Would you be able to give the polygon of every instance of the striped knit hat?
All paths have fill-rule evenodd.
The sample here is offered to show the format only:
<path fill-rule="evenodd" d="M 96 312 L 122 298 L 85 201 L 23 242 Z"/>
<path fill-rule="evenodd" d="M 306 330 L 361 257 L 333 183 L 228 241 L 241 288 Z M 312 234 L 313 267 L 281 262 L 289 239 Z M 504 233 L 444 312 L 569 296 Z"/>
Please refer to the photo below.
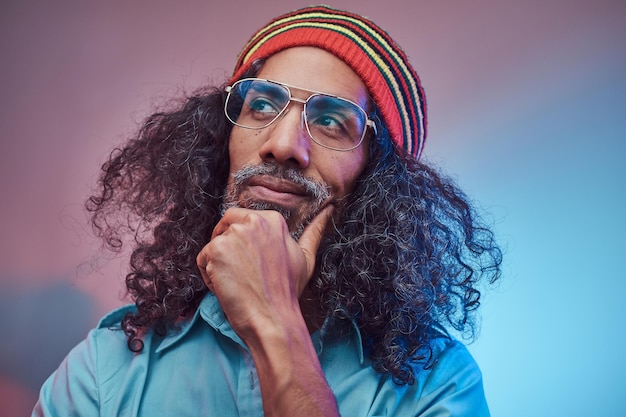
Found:
<path fill-rule="evenodd" d="M 287 48 L 301 46 L 314 46 L 328 51 L 340 58 L 360 76 L 381 113 L 393 141 L 408 153 L 418 159 L 424 145 L 426 133 L 426 119 L 425 96 L 417 74 L 409 63 L 406 55 L 385 31 L 369 20 L 359 15 L 322 6 L 312 6 L 291 12 L 275 19 L 253 35 L 239 55 L 232 80 L 239 79 L 256 59 L 265 58 Z"/>

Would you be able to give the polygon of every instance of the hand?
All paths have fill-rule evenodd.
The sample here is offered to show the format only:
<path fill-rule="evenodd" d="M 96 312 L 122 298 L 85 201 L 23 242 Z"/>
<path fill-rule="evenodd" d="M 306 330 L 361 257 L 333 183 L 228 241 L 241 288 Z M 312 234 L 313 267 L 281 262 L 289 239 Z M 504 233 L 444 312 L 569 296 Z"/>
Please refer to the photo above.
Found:
<path fill-rule="evenodd" d="M 298 302 L 299 297 L 313 274 L 316 254 L 325 228 L 334 208 L 329 205 L 319 213 L 305 229 L 298 243 L 291 237 L 283 217 L 275 211 L 256 211 L 238 208 L 229 209 L 215 228 L 210 241 L 197 256 L 197 263 L 207 286 L 217 297 L 231 325 L 249 348 L 259 377 L 265 415 L 277 415 L 338 416 L 336 401 L 332 392 L 326 382 Z"/>
<path fill-rule="evenodd" d="M 240 208 L 229 209 L 214 229 L 211 240 L 201 251 L 197 258 L 197 263 L 206 285 L 217 297 L 232 327 L 244 340 L 274 326 L 283 327 L 292 325 L 294 318 L 301 317 L 298 299 L 313 274 L 316 254 L 325 228 L 333 210 L 332 206 L 327 206 L 307 225 L 298 243 L 291 237 L 283 217 L 275 211 L 259 211 Z"/>

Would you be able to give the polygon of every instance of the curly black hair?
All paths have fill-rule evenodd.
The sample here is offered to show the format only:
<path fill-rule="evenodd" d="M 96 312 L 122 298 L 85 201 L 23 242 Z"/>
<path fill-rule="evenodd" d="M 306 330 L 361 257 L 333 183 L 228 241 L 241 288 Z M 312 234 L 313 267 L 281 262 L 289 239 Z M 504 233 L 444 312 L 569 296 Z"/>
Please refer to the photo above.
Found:
<path fill-rule="evenodd" d="M 322 242 L 317 257 L 317 271 L 309 286 L 310 293 L 315 296 L 321 318 L 342 314 L 356 321 L 362 332 L 365 347 L 377 371 L 389 374 L 397 384 L 414 383 L 417 362 L 429 367 L 430 341 L 451 327 L 472 337 L 474 333 L 474 314 L 480 299 L 479 281 L 495 282 L 500 276 L 501 253 L 489 228 L 484 225 L 465 196 L 452 181 L 427 164 L 405 154 L 392 143 L 376 109 L 371 116 L 377 119 L 378 132 L 370 143 L 369 162 L 336 222 Z M 196 256 L 209 239 L 221 215 L 220 209 L 229 171 L 228 140 L 231 128 L 223 113 L 225 94 L 222 88 L 206 88 L 177 103 L 172 109 L 158 112 L 148 117 L 136 135 L 122 147 L 114 150 L 102 168 L 98 191 L 86 201 L 93 227 L 108 249 L 121 251 L 129 231 L 133 248 L 126 285 L 138 311 L 126 314 L 121 325 L 127 337 L 129 349 L 137 352 L 143 349 L 142 335 L 149 330 L 163 335 L 180 320 L 193 314 L 207 291 L 196 264 Z"/>
<path fill-rule="evenodd" d="M 370 147 L 370 163 L 358 181 L 333 235 L 329 236 L 320 246 L 320 271 L 313 285 L 325 312 L 338 312 L 356 320 L 364 337 L 365 345 L 377 371 L 390 374 L 397 384 L 413 383 L 416 363 L 426 368 L 432 364 L 430 342 L 433 338 L 448 335 L 447 329 L 454 329 L 470 340 L 476 333 L 474 312 L 480 305 L 480 280 L 493 284 L 500 278 L 502 254 L 492 232 L 477 214 L 466 196 L 451 179 L 439 173 L 436 169 L 405 154 L 391 143 L 384 128 Z"/>

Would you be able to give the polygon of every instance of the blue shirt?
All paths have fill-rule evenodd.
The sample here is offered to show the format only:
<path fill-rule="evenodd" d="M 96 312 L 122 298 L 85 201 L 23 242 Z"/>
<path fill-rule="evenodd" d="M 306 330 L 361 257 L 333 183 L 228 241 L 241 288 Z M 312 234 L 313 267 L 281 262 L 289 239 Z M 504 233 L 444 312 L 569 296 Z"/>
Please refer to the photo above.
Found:
<path fill-rule="evenodd" d="M 79 416 L 83 417 L 158 416 L 263 416 L 259 383 L 254 364 L 247 348 L 228 323 L 215 297 L 209 293 L 202 301 L 194 317 L 180 325 L 180 330 L 163 337 L 150 333 L 144 339 L 145 347 L 141 353 L 133 353 L 127 347 L 125 334 L 119 329 L 120 318 L 134 306 L 123 307 L 107 315 L 87 337 L 69 353 L 60 366 L 44 383 L 32 416 Z M 443 337 L 432 342 L 436 363 L 430 370 L 419 369 L 414 385 L 397 386 L 389 378 L 374 371 L 370 360 L 364 356 L 359 330 L 353 325 L 354 329 L 348 336 L 340 337 L 333 331 L 316 332 L 312 336 L 325 377 L 336 398 L 341 416 L 429 416 L 480 417 L 489 415 L 484 395 L 480 370 L 464 345 L 452 339 Z"/>

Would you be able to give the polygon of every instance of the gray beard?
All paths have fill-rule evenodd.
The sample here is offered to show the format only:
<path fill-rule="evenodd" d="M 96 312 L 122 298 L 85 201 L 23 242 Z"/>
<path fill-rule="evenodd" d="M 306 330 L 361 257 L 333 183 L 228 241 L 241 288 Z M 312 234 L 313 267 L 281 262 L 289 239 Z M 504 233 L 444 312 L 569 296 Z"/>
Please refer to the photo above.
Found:
<path fill-rule="evenodd" d="M 290 235 L 296 240 L 300 238 L 305 228 L 319 211 L 324 203 L 330 198 L 329 185 L 304 176 L 299 170 L 291 168 L 284 168 L 275 164 L 263 163 L 259 165 L 247 165 L 233 174 L 233 183 L 227 187 L 222 204 L 221 211 L 223 216 L 227 209 L 234 207 L 238 207 L 256 210 L 275 210 L 283 216 L 289 228 Z M 241 194 L 247 180 L 257 175 L 265 175 L 288 180 L 304 188 L 312 201 L 298 210 L 292 210 L 282 206 L 262 200 L 242 199 Z"/>

